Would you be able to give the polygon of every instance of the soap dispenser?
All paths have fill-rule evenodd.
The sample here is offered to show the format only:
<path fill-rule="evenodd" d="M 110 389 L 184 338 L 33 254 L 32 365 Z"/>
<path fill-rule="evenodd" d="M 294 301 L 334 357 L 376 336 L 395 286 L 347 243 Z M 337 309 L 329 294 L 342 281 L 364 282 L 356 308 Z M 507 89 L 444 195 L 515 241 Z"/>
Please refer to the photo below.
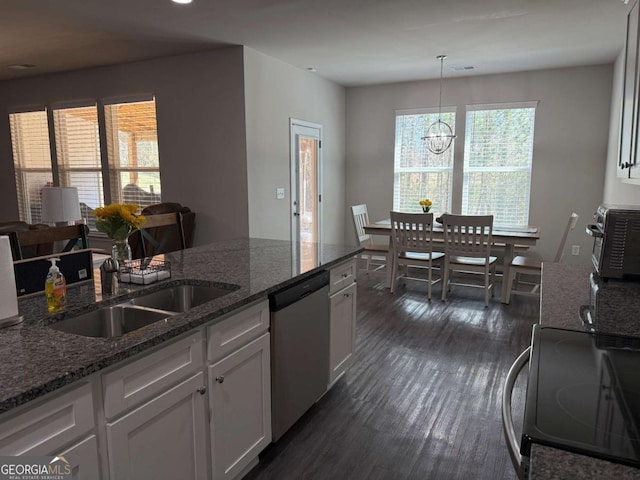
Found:
<path fill-rule="evenodd" d="M 56 263 L 60 258 L 50 258 L 51 266 L 47 275 L 45 283 L 45 289 L 48 311 L 52 313 L 61 311 L 65 308 L 67 303 L 66 284 L 64 276 L 60 271 Z"/>

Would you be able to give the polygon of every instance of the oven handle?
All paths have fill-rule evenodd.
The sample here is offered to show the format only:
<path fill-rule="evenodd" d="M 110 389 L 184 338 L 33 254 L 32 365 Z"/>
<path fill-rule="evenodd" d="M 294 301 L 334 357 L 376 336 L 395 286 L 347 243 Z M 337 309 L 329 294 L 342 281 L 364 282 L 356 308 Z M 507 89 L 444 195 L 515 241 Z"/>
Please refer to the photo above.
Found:
<path fill-rule="evenodd" d="M 590 236 L 597 238 L 602 238 L 605 236 L 604 235 L 600 228 L 596 225 L 591 224 L 586 226 L 586 233 Z"/>
<path fill-rule="evenodd" d="M 517 475 L 520 480 L 523 480 L 523 467 L 522 456 L 519 450 L 519 444 L 516 437 L 513 421 L 512 408 L 511 409 L 512 392 L 517 378 L 520 372 L 529 361 L 531 347 L 527 347 L 518 357 L 511 366 L 504 384 L 502 400 L 502 417 L 503 431 L 511 459 Z"/>

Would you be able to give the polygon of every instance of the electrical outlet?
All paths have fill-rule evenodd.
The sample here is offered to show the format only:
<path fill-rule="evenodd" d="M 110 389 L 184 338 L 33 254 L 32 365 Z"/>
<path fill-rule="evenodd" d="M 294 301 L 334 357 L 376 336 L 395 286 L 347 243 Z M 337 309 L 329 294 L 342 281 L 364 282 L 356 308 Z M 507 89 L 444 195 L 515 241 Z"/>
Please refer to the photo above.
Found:
<path fill-rule="evenodd" d="M 285 197 L 285 189 L 283 188 L 277 188 L 276 191 L 276 199 L 284 199 Z"/>
<path fill-rule="evenodd" d="M 575 256 L 579 255 L 580 251 L 580 245 L 572 245 L 571 253 L 574 257 Z"/>

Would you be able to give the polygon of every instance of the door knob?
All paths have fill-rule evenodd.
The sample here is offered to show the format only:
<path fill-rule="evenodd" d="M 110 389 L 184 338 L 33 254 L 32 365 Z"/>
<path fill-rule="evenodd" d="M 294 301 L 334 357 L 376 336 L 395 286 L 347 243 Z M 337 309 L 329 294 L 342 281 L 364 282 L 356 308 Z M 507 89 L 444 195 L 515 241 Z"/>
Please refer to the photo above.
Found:
<path fill-rule="evenodd" d="M 221 375 L 217 377 L 216 376 L 215 381 L 218 383 L 222 384 L 224 381 L 224 376 Z"/>

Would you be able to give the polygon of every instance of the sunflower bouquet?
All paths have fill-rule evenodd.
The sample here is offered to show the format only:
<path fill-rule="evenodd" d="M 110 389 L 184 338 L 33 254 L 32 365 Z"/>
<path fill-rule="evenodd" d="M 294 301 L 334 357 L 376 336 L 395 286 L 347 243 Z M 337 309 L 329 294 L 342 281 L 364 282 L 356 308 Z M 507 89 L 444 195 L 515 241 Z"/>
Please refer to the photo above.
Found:
<path fill-rule="evenodd" d="M 145 222 L 145 217 L 141 215 L 136 214 L 140 206 L 133 204 L 111 204 L 104 207 L 95 208 L 93 213 L 97 216 L 96 226 L 97 230 L 104 233 L 111 239 L 117 241 L 122 241 L 127 239 L 134 231 L 139 230 Z"/>
<path fill-rule="evenodd" d="M 428 199 L 423 199 L 419 201 L 420 206 L 421 206 L 424 213 L 428 213 L 430 211 L 432 204 L 432 202 Z"/>

